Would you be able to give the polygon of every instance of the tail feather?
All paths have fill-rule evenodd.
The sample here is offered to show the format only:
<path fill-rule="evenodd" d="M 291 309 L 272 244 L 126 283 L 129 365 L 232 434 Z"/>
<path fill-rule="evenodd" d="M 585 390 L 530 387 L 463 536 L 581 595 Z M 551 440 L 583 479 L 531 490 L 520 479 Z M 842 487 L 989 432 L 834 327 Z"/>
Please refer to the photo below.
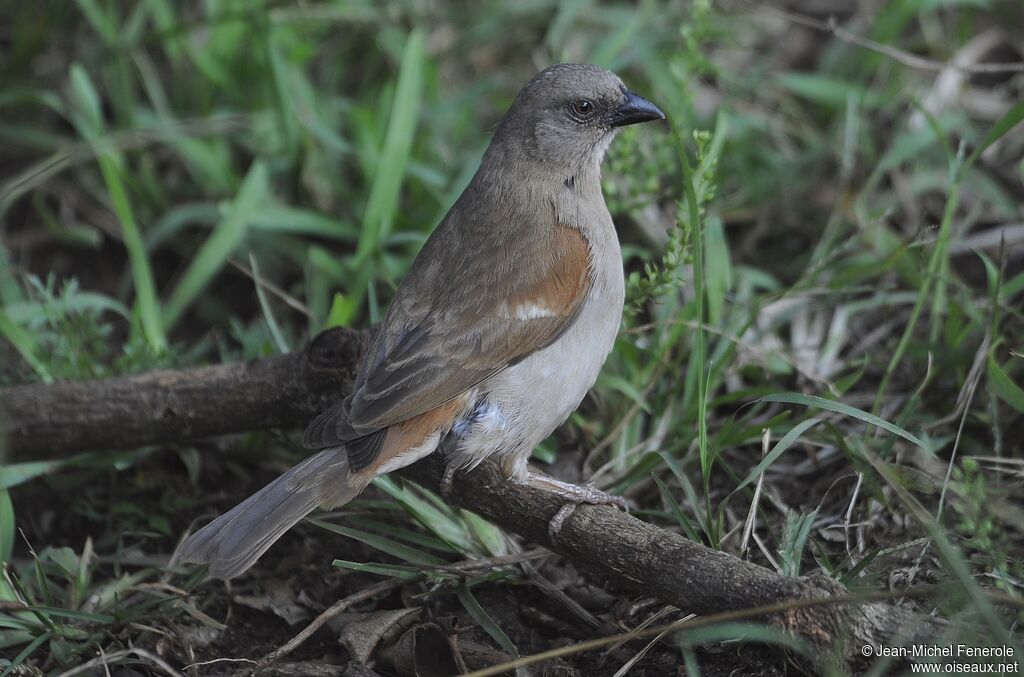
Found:
<path fill-rule="evenodd" d="M 212 577 L 230 579 L 243 573 L 286 531 L 320 505 L 335 507 L 348 502 L 361 492 L 367 482 L 359 476 L 350 473 L 347 450 L 343 447 L 333 447 L 322 451 L 297 465 L 231 510 L 187 538 L 177 550 L 180 561 L 207 564 Z"/>

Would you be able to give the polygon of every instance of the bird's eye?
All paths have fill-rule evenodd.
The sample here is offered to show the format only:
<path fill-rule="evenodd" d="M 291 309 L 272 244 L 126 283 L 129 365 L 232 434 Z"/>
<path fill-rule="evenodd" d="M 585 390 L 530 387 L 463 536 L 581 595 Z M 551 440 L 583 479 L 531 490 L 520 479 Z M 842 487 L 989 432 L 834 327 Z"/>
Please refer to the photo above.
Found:
<path fill-rule="evenodd" d="M 570 110 L 573 116 L 580 120 L 585 120 L 592 116 L 596 108 L 592 101 L 585 99 L 579 99 L 572 102 L 570 106 Z"/>

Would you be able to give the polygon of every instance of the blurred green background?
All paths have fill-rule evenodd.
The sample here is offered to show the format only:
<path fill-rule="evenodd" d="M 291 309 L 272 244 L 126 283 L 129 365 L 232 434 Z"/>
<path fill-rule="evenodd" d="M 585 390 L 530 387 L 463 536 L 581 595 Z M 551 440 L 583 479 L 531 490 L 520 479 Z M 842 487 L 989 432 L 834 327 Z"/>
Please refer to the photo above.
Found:
<path fill-rule="evenodd" d="M 0 384 L 103 377 L 156 367 L 214 363 L 293 350 L 324 326 L 363 326 L 378 319 L 419 247 L 473 174 L 493 127 L 527 78 L 552 62 L 591 62 L 610 68 L 669 114 L 670 123 L 624 130 L 605 159 L 605 192 L 624 246 L 629 304 L 619 340 L 591 398 L 536 454 L 554 472 L 629 496 L 643 518 L 790 575 L 820 571 L 853 587 L 911 588 L 924 582 L 951 582 L 943 594 L 912 604 L 981 623 L 955 626 L 970 642 L 1006 639 L 1015 615 L 986 603 L 982 588 L 1019 599 L 1024 578 L 1024 392 L 1021 301 L 1024 291 L 1023 7 L 1017 0 L 792 0 L 772 6 L 755 2 L 450 2 L 50 0 L 44 3 L 5 3 L 0 25 Z M 139 586 L 164 574 L 151 563 L 134 570 L 119 558 L 123 549 L 167 554 L 191 518 L 230 506 L 300 453 L 285 436 L 254 434 L 217 443 L 219 459 L 202 446 L 56 459 L 21 459 L 0 468 L 0 559 L 10 564 L 0 597 L 36 611 L 0 612 L 0 652 L 56 673 L 95 651 L 153 639 L 130 624 L 154 624 L 154 609 L 183 608 L 176 594 L 139 599 Z M 399 575 L 419 557 L 387 543 L 429 543 L 444 560 L 507 553 L 508 536 L 409 487 L 382 483 L 404 512 L 366 501 L 357 508 L 388 516 L 345 533 L 384 551 L 376 573 Z M 467 590 L 458 598 L 488 639 L 510 654 L 545 648 L 488 617 Z M 206 644 L 208 657 L 232 653 L 224 644 Z M 223 477 L 245 480 L 231 492 Z M 54 509 L 69 522 L 54 528 Z"/>

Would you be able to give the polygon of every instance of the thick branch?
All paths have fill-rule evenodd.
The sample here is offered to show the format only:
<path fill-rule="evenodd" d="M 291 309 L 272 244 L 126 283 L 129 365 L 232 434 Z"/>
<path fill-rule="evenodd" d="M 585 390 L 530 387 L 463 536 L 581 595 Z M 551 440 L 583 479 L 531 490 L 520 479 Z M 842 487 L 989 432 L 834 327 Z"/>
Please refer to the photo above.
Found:
<path fill-rule="evenodd" d="M 5 431 L 8 448 L 19 458 L 54 458 L 85 450 L 123 449 L 156 443 L 180 442 L 215 435 L 273 428 L 301 426 L 351 389 L 355 366 L 367 345 L 371 332 L 338 328 L 320 333 L 303 351 L 254 361 L 179 370 L 158 370 L 137 375 L 94 381 L 26 385 L 0 389 L 0 430 Z"/>
<path fill-rule="evenodd" d="M 368 333 L 339 329 L 319 334 L 303 352 L 253 362 L 180 370 L 167 370 L 103 381 L 21 386 L 0 390 L 0 407 L 6 414 L 7 441 L 14 453 L 22 458 L 61 455 L 89 449 L 123 448 L 158 442 L 177 442 L 210 435 L 276 427 L 299 427 L 349 389 L 355 364 L 367 343 Z M 485 463 L 473 472 L 457 477 L 452 493 L 453 501 L 536 543 L 545 544 L 595 574 L 693 613 L 706 614 L 752 607 L 790 599 L 831 596 L 844 593 L 846 588 L 826 577 L 790 578 L 684 538 L 606 506 L 581 506 L 565 522 L 556 543 L 549 540 L 547 524 L 562 503 L 551 493 L 507 482 L 493 464 Z M 936 635 L 940 622 L 890 606 L 877 604 L 809 607 L 773 620 L 822 647 L 842 645 L 840 654 L 849 665 L 858 665 L 863 644 L 890 645 L 911 630 L 919 637 Z M 436 490 L 443 468 L 443 460 L 432 456 L 401 472 L 404 476 Z"/>
<path fill-rule="evenodd" d="M 653 596 L 686 612 L 706 615 L 804 598 L 823 598 L 847 593 L 845 586 L 825 576 L 787 577 L 731 555 L 705 546 L 635 518 L 609 506 L 579 506 L 565 522 L 556 541 L 549 540 L 548 523 L 563 503 L 555 494 L 506 481 L 495 464 L 486 462 L 470 473 L 457 475 L 449 496 L 452 501 L 533 542 L 543 544 L 599 577 L 644 594 Z M 945 625 L 941 621 L 877 602 L 860 605 L 825 605 L 793 611 L 771 620 L 822 648 L 842 647 L 838 655 L 854 669 L 863 661 L 861 649 L 865 644 L 891 646 L 909 635 L 919 638 L 935 637 Z M 399 472 L 404 476 L 437 491 L 444 468 L 444 460 L 433 455 Z"/>

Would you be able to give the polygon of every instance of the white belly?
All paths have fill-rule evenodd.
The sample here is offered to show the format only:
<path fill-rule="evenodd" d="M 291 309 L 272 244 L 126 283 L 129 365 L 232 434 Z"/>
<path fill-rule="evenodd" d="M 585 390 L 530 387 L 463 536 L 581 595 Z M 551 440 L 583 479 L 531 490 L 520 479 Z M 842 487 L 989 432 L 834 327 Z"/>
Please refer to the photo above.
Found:
<path fill-rule="evenodd" d="M 504 470 L 514 479 L 523 480 L 527 475 L 526 463 L 534 447 L 560 426 L 577 407 L 596 380 L 601 368 L 612 348 L 621 320 L 624 297 L 624 282 L 618 246 L 612 246 L 602 260 L 594 261 L 595 279 L 578 317 L 558 340 L 481 384 L 478 397 L 486 403 L 470 421 L 455 425 L 457 440 L 452 463 L 469 469 L 493 454 L 498 454 Z"/>

